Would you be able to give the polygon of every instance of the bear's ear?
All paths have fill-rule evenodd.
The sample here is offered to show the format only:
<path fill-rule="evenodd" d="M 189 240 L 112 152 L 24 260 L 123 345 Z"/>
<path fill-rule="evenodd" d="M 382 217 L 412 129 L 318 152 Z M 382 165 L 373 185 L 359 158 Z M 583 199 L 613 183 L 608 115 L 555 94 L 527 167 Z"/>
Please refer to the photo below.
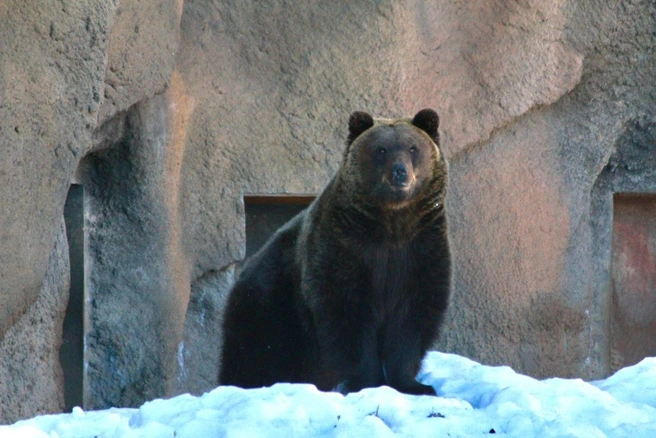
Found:
<path fill-rule="evenodd" d="M 347 140 L 347 144 L 349 144 L 357 138 L 361 134 L 365 131 L 370 128 L 374 125 L 374 121 L 371 115 L 365 112 L 358 111 L 351 114 L 349 120 L 349 134 Z"/>
<path fill-rule="evenodd" d="M 438 133 L 439 119 L 438 114 L 434 110 L 430 109 L 423 109 L 416 114 L 412 120 L 412 124 L 416 127 L 422 130 L 428 134 L 430 138 L 437 142 L 439 137 Z"/>

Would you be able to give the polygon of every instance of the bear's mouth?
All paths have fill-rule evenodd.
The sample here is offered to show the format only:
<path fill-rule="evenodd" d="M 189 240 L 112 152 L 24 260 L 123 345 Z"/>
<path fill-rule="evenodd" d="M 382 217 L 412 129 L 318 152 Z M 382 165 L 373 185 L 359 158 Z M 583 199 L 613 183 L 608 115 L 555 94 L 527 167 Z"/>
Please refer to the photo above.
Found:
<path fill-rule="evenodd" d="M 416 179 L 414 178 L 402 183 L 393 184 L 389 179 L 383 178 L 377 190 L 378 194 L 377 197 L 379 201 L 394 209 L 401 208 L 414 196 L 415 183 Z"/>
<path fill-rule="evenodd" d="M 385 176 L 383 179 L 383 184 L 387 186 L 394 192 L 406 192 L 411 190 L 415 183 L 416 178 L 409 179 L 404 181 L 400 181 L 390 180 Z"/>
<path fill-rule="evenodd" d="M 391 209 L 396 210 L 405 207 L 410 200 L 415 196 L 415 178 L 402 185 L 393 185 L 387 178 L 383 177 L 368 194 L 368 196 L 373 203 L 381 206 L 385 209 Z"/>

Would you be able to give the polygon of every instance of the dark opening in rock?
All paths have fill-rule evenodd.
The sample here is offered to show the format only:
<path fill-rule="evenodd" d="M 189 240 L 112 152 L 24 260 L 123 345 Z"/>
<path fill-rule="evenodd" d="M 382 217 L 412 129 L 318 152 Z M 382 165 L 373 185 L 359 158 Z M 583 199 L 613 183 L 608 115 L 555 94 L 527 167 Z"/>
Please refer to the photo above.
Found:
<path fill-rule="evenodd" d="M 83 395 L 84 331 L 84 205 L 84 190 L 82 185 L 75 184 L 70 187 L 65 205 L 64 213 L 69 250 L 70 268 L 70 281 L 69 300 L 63 325 L 63 337 L 59 355 L 64 375 L 64 389 L 65 409 L 70 412 L 74 406 L 83 406 Z"/>
<path fill-rule="evenodd" d="M 267 240 L 274 232 L 297 214 L 304 209 L 314 200 L 315 196 L 311 195 L 246 195 L 244 198 L 246 222 L 246 255 L 247 257 L 255 253 Z"/>

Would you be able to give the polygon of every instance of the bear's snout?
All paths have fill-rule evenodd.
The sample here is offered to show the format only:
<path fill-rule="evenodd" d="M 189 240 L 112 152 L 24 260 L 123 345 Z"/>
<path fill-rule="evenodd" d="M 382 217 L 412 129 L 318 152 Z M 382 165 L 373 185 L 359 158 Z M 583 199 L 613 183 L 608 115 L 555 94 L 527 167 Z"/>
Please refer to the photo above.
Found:
<path fill-rule="evenodd" d="M 408 172 L 406 167 L 404 163 L 393 163 L 391 170 L 391 184 L 396 187 L 404 186 L 407 185 L 408 179 Z"/>

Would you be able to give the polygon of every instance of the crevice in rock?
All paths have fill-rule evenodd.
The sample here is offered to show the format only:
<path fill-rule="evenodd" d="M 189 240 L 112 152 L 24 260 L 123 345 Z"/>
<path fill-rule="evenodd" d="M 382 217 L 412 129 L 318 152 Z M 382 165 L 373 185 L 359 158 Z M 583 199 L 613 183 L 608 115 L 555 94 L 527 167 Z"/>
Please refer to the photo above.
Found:
<path fill-rule="evenodd" d="M 62 345 L 59 351 L 59 357 L 64 377 L 64 391 L 65 409 L 68 413 L 76 406 L 84 407 L 83 395 L 84 391 L 84 303 L 85 299 L 84 292 L 84 193 L 82 185 L 74 184 L 69 190 L 64 210 L 64 216 L 66 227 L 66 235 L 69 249 L 70 283 L 67 306 L 63 324 Z"/>

